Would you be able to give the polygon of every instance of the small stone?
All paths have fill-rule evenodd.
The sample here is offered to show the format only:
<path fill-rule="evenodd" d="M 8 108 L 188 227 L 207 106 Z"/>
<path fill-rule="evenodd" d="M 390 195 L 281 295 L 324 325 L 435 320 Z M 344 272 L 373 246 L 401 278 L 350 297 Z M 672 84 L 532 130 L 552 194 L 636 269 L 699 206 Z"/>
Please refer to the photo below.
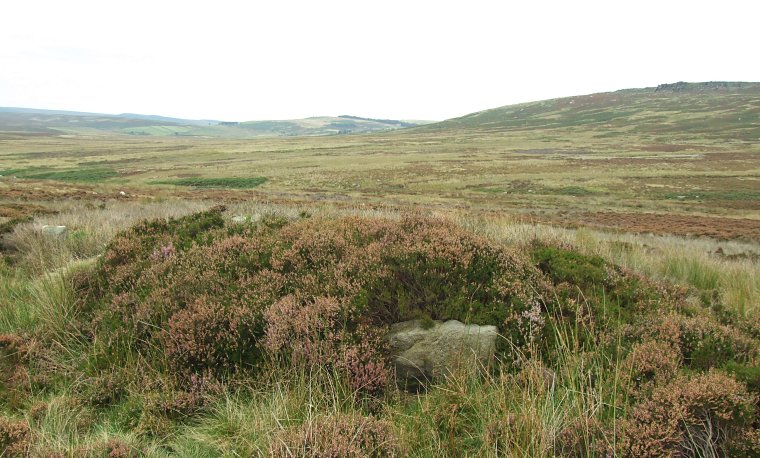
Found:
<path fill-rule="evenodd" d="M 68 230 L 66 226 L 50 225 L 43 225 L 41 229 L 43 234 L 52 236 L 61 237 L 65 236 L 67 234 Z"/>

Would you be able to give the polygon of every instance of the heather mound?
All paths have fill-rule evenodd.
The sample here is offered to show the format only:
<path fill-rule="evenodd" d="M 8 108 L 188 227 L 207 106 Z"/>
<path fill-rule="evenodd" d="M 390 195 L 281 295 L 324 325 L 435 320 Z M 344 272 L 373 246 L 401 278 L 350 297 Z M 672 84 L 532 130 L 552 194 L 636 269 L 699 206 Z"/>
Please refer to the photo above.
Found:
<path fill-rule="evenodd" d="M 526 256 L 479 238 L 446 222 L 414 217 L 391 219 L 345 217 L 336 219 L 310 218 L 292 221 L 270 217 L 254 223 L 225 225 L 221 208 L 175 220 L 144 222 L 115 237 L 103 256 L 93 277 L 82 278 L 80 286 L 86 294 L 80 307 L 94 340 L 104 344 L 98 349 L 102 361 L 128 360 L 135 354 L 146 355 L 153 365 L 179 375 L 212 373 L 218 376 L 243 370 L 254 370 L 267 356 L 297 362 L 329 364 L 349 374 L 355 385 L 377 389 L 386 381 L 387 365 L 382 352 L 382 330 L 390 324 L 411 319 L 459 321 L 494 325 L 519 348 L 535 338 L 545 323 L 530 323 L 548 297 L 549 284 Z"/>

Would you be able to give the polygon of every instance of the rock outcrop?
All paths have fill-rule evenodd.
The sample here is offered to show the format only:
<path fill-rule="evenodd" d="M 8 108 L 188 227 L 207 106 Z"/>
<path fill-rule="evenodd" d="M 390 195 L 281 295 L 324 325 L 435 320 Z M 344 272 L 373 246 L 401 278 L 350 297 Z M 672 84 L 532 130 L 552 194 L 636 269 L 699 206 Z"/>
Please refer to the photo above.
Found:
<path fill-rule="evenodd" d="M 398 384 L 413 388 L 427 381 L 441 377 L 457 369 L 476 370 L 479 364 L 487 364 L 494 354 L 498 332 L 495 326 L 481 326 L 474 324 L 467 325 L 455 320 L 426 322 L 418 319 L 394 324 L 385 338 L 394 362 Z"/>

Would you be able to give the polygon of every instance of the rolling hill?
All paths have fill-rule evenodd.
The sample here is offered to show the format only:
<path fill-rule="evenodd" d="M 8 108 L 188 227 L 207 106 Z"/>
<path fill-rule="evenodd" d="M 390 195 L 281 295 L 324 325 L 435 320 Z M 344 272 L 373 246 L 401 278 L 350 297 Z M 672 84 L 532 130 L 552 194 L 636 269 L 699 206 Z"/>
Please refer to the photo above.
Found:
<path fill-rule="evenodd" d="M 743 141 L 757 141 L 760 137 L 760 82 L 718 82 L 688 83 L 680 82 L 652 87 L 553 99 L 507 106 L 482 111 L 418 128 L 426 131 L 471 130 L 495 133 L 517 131 L 563 130 L 569 133 L 578 129 L 588 132 L 595 132 L 604 138 L 619 137 L 634 134 L 638 136 L 647 135 L 664 139 L 697 135 L 703 138 L 724 138 Z"/>
<path fill-rule="evenodd" d="M 345 115 L 336 117 L 315 117 L 303 119 L 241 122 L 226 122 L 214 120 L 194 120 L 128 113 L 115 115 L 81 112 L 7 107 L 0 107 L 0 132 L 34 133 L 41 134 L 100 135 L 179 136 L 229 138 L 275 137 L 280 136 L 314 136 L 377 132 L 421 125 L 423 121 L 408 122 L 404 121 L 366 118 Z"/>

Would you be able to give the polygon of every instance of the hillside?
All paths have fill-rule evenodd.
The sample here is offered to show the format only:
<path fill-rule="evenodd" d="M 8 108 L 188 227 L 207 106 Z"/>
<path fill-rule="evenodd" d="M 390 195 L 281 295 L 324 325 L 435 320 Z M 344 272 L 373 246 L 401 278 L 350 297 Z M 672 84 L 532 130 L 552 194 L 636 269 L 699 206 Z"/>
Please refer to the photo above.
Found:
<path fill-rule="evenodd" d="M 225 122 L 213 120 L 194 120 L 129 113 L 115 115 L 68 111 L 0 107 L 0 132 L 31 133 L 43 134 L 98 135 L 165 136 L 233 138 L 292 136 L 313 136 L 376 132 L 415 126 L 424 123 L 420 121 L 411 122 L 364 118 L 353 116 L 323 117 L 315 117 L 303 119 L 241 122 Z"/>
<path fill-rule="evenodd" d="M 697 134 L 702 137 L 752 141 L 760 140 L 760 82 L 722 82 L 688 83 L 681 82 L 640 89 L 632 89 L 540 101 L 506 106 L 482 111 L 423 127 L 424 130 L 447 130 L 474 129 L 495 132 L 549 130 L 560 129 L 570 131 L 579 129 L 597 131 L 597 135 L 607 138 L 635 134 L 643 134 L 655 137 L 690 136 Z"/>

